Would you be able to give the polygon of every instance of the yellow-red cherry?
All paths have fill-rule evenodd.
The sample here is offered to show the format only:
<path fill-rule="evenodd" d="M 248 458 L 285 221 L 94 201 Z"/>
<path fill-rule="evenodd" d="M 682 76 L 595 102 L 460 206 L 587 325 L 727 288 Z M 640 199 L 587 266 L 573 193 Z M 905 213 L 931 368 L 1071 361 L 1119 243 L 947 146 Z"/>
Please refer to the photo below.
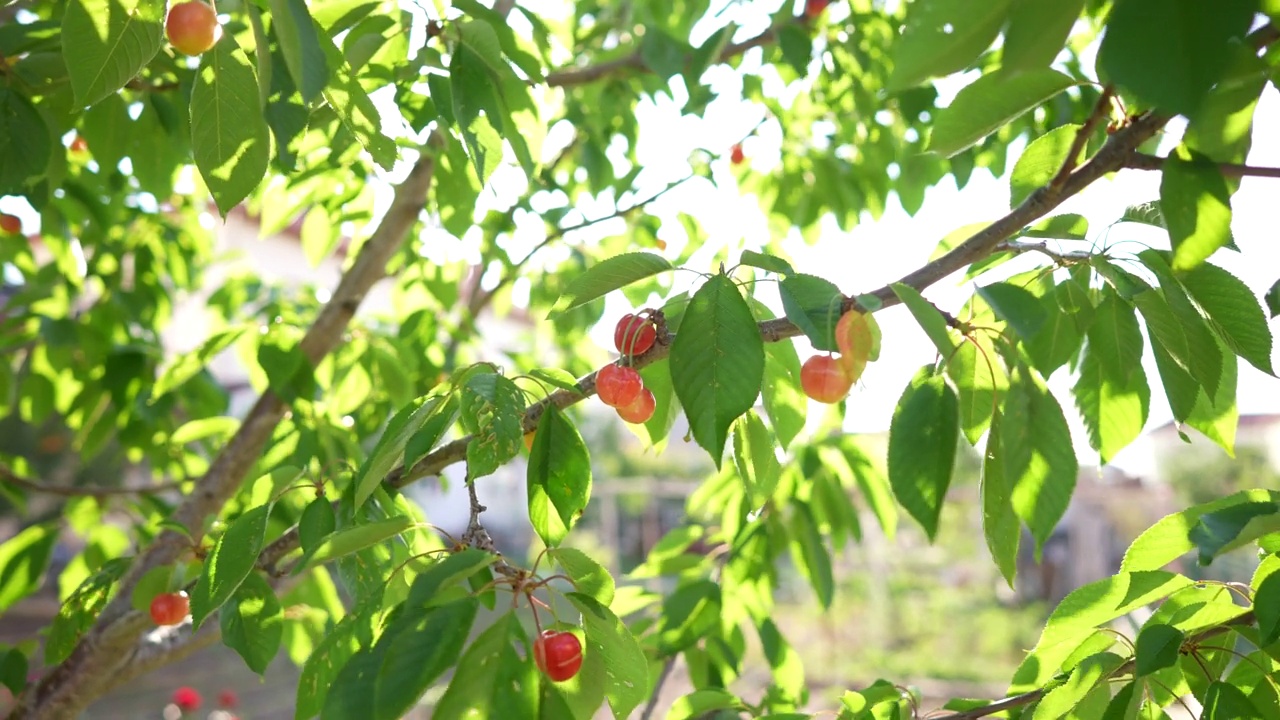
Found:
<path fill-rule="evenodd" d="M 806 395 L 816 401 L 829 404 L 838 402 L 847 395 L 853 383 L 841 361 L 832 355 L 815 355 L 805 362 L 801 369 L 801 386 Z"/>
<path fill-rule="evenodd" d="M 745 161 L 745 154 L 742 145 L 739 143 L 732 146 L 730 153 L 730 160 L 733 165 L 738 165 Z"/>
<path fill-rule="evenodd" d="M 578 673 L 583 660 L 581 643 L 575 634 L 568 632 L 559 632 L 552 630 L 546 630 L 535 640 L 533 653 L 537 667 L 554 682 L 562 682 L 570 679 Z"/>
<path fill-rule="evenodd" d="M 626 314 L 620 319 L 615 328 L 615 346 L 619 352 L 625 355 L 640 355 L 652 347 L 656 339 L 656 329 L 652 322 L 645 318 L 631 314 Z"/>
<path fill-rule="evenodd" d="M 10 214 L 0 213 L 0 230 L 3 230 L 5 233 L 16 234 L 21 231 L 22 224 L 19 217 Z"/>
<path fill-rule="evenodd" d="M 596 378 L 596 390 L 602 402 L 611 407 L 623 407 L 631 404 L 641 392 L 643 388 L 643 382 L 638 372 L 632 368 L 610 364 L 598 371 Z"/>
<path fill-rule="evenodd" d="M 624 421 L 634 424 L 646 423 L 653 416 L 656 406 L 656 398 L 648 388 L 643 388 L 634 401 L 626 406 L 620 406 L 616 408 L 618 414 Z"/>
<path fill-rule="evenodd" d="M 175 625 L 183 622 L 189 613 L 189 600 L 185 591 L 175 593 L 161 593 L 154 597 L 150 605 L 150 615 L 156 624 L 162 626 Z"/>
<path fill-rule="evenodd" d="M 220 29 L 214 9 L 209 5 L 199 0 L 190 0 L 175 4 L 171 7 L 166 20 L 166 34 L 171 45 L 184 54 L 193 56 L 202 54 L 214 46 L 220 34 Z"/>

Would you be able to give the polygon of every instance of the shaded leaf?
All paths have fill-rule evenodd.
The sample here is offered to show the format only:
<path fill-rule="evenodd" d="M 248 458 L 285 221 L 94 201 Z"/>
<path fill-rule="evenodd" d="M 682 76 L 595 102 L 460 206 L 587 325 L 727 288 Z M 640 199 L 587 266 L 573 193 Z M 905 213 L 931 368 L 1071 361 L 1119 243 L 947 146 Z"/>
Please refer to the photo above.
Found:
<path fill-rule="evenodd" d="M 951 157 L 975 144 L 993 132 L 1049 99 L 1077 83 L 1074 79 L 1055 70 L 1045 68 L 1022 73 L 1011 77 L 1001 73 L 993 73 L 982 76 L 959 92 L 949 106 L 938 112 L 929 141 L 928 149 L 945 157 Z M 994 2 L 983 6 L 981 11 L 970 10 L 970 15 L 979 15 L 1008 3 Z"/>
<path fill-rule="evenodd" d="M 548 405 L 540 420 L 534 439 L 527 469 L 527 491 L 530 520 L 539 536 L 548 547 L 555 547 L 560 543 L 586 507 L 591 493 L 592 475 L 589 452 L 586 445 L 574 424 L 555 405 Z"/>
<path fill-rule="evenodd" d="M 888 475 L 894 494 L 900 504 L 923 528 L 931 540 L 935 537 L 942 506 L 951 478 L 959 432 L 959 403 L 954 392 L 943 377 L 934 375 L 931 366 L 924 366 L 913 378 L 898 401 L 891 424 L 888 453 Z"/>

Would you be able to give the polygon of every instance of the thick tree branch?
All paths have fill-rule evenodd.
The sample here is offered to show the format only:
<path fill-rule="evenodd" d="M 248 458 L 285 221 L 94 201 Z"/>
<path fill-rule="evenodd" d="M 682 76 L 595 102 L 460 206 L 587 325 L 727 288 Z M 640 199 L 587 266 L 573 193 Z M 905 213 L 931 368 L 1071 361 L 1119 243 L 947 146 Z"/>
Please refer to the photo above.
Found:
<path fill-rule="evenodd" d="M 127 663 L 141 633 L 150 625 L 149 619 L 129 606 L 133 588 L 147 570 L 172 563 L 203 535 L 206 518 L 216 515 L 239 487 L 262 452 L 288 407 L 285 402 L 269 390 L 258 399 L 233 437 L 171 518 L 189 530 L 191 537 L 166 529 L 132 564 L 114 597 L 68 659 L 25 693 L 9 718 L 73 719 L 115 675 L 128 672 Z M 411 172 L 398 187 L 390 208 L 351 266 L 299 345 L 299 350 L 313 366 L 338 345 L 352 317 L 372 286 L 385 276 L 387 264 L 416 223 L 423 208 L 435 168 L 435 151 L 443 141 L 443 136 L 435 132 Z"/>
<path fill-rule="evenodd" d="M 1280 178 L 1280 168 L 1252 166 L 1243 164 L 1227 163 L 1218 163 L 1217 167 L 1223 176 L 1236 178 L 1247 177 L 1257 177 Z M 1125 167 L 1134 169 L 1147 170 L 1162 170 L 1169 158 L 1154 156 L 1135 152 L 1127 161 Z"/>
<path fill-rule="evenodd" d="M 545 84 L 552 87 L 567 87 L 587 84 L 606 77 L 623 72 L 647 70 L 642 53 L 638 50 L 617 59 L 582 67 L 564 69 L 546 74 Z M 771 27 L 758 35 L 738 43 L 732 43 L 724 47 L 715 62 L 724 62 L 742 54 L 753 48 L 773 43 L 778 37 L 778 27 Z M 802 22 L 798 17 L 794 22 Z"/>
<path fill-rule="evenodd" d="M 101 498 L 124 495 L 151 495 L 179 489 L 186 483 L 180 482 L 164 483 L 140 487 L 105 487 L 58 485 L 42 483 L 19 475 L 6 465 L 0 464 L 0 482 L 34 492 L 65 497 L 88 497 Z"/>

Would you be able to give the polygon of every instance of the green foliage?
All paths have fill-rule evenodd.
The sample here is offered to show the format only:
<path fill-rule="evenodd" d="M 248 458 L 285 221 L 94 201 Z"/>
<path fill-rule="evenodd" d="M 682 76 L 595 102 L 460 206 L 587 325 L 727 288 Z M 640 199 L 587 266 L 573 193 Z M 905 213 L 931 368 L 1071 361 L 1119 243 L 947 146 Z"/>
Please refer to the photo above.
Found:
<path fill-rule="evenodd" d="M 834 614 L 850 592 L 894 590 L 895 579 L 844 576 L 849 546 L 897 534 L 901 510 L 942 546 L 966 529 L 948 516 L 972 509 L 997 572 L 1016 589 L 1024 530 L 1040 553 L 1064 520 L 1081 470 L 1058 388 L 1067 388 L 1100 463 L 1110 463 L 1147 429 L 1157 375 L 1175 423 L 1235 453 L 1241 359 L 1271 376 L 1280 283 L 1263 294 L 1234 275 L 1232 220 L 1249 216 L 1236 193 L 1255 137 L 1272 130 L 1253 118 L 1276 65 L 1276 1 L 1114 0 L 843 2 L 811 14 L 700 2 L 567 3 L 557 12 L 461 0 L 443 6 L 274 0 L 219 2 L 221 39 L 199 58 L 178 54 L 165 39 L 165 4 L 154 0 L 73 0 L 6 7 L 0 29 L 0 455 L 0 491 L 11 536 L 0 545 L 0 613 L 49 588 L 60 609 L 35 642 L 0 649 L 0 684 L 27 700 L 70 697 L 68 715 L 149 663 L 164 664 L 214 632 L 260 675 L 282 650 L 301 667 L 295 718 L 398 718 L 425 704 L 433 717 L 569 718 L 628 717 L 656 695 L 677 662 L 688 682 L 666 717 L 803 718 L 809 706 L 857 720 L 924 716 L 917 692 L 889 678 L 811 698 L 807 644 L 783 620 L 798 593 Z M 1239 463 L 1133 541 L 1118 574 L 1075 589 L 1054 610 L 1001 705 L 957 699 L 949 707 L 1033 719 L 1155 717 L 1190 696 L 1213 718 L 1280 715 L 1275 644 L 1280 633 L 1280 496 L 1247 483 L 1248 449 Z M 1009 183 L 1010 214 L 954 229 L 919 268 L 846 296 L 843 264 L 816 268 L 798 248 L 902 209 L 910 216 L 981 169 Z M 880 322 L 918 323 L 935 351 L 908 360 L 896 327 L 883 336 L 891 368 L 918 367 L 879 436 L 843 434 L 846 423 L 875 424 L 859 388 L 819 416 L 803 392 L 799 347 L 835 353 L 841 312 L 854 306 L 870 315 L 868 362 L 881 356 Z M 715 468 L 689 492 L 681 523 L 616 577 L 589 535 L 632 474 L 693 475 L 672 431 L 682 419 Z M 631 427 L 650 458 L 617 443 L 590 381 L 620 302 L 655 323 L 655 348 L 631 360 L 656 400 L 653 416 Z M 1051 213 L 1106 174 L 1159 170 L 1159 197 L 1111 218 Z M 427 517 L 413 485 L 465 462 L 466 518 Z M 584 644 L 581 670 L 552 683 L 532 659 L 541 630 L 570 632 Z M 1250 585 L 1192 581 L 1170 563 L 1224 564 L 1256 548 L 1261 559 Z M 191 625 L 144 628 L 151 599 L 176 589 L 191 592 Z M 226 249 L 295 253 L 299 268 L 227 267 Z M 759 207 L 727 232 L 710 205 L 729 193 Z M 529 525 L 499 531 L 481 501 L 527 510 Z M 851 263 L 911 253 L 843 237 Z M 487 489 L 525 462 L 526 504 Z M 977 612 L 972 644 L 1022 635 Z M 258 400 L 249 410 L 225 370 L 238 362 Z M 1133 222 L 1159 229 L 1169 240 L 1136 250 Z M 56 579 L 48 570 L 61 541 L 79 547 Z M 964 300 L 932 287 L 951 276 L 973 286 Z M 701 147 L 703 123 L 722 121 L 723 145 Z M 977 496 L 965 497 L 975 460 L 969 446 L 983 448 Z M 934 614 L 958 623 L 974 614 L 959 600 Z M 268 241 L 237 245 L 246 217 Z M 878 668 L 915 669 L 903 658 L 873 657 Z M 663 523 L 676 504 L 643 497 Z"/>

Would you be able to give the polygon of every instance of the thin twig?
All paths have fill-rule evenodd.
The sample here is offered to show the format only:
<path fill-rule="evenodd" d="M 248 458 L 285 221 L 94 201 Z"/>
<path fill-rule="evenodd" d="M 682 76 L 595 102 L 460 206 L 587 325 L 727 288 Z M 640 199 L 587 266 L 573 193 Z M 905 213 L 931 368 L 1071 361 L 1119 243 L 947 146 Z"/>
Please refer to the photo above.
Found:
<path fill-rule="evenodd" d="M 1216 166 L 1223 176 L 1236 178 L 1245 177 L 1255 177 L 1280 178 L 1280 168 L 1252 166 L 1243 164 L 1229 163 L 1216 163 Z M 1166 164 L 1167 158 L 1139 153 L 1135 153 L 1127 161 L 1125 167 L 1133 169 L 1146 170 L 1162 170 Z"/>
<path fill-rule="evenodd" d="M 1103 90 L 1085 123 L 1078 129 L 1061 168 L 1050 182 L 1050 187 L 1060 187 L 1077 166 L 1078 159 L 1084 149 L 1089 137 L 1094 131 L 1103 118 L 1109 114 L 1113 92 L 1112 86 L 1108 85 Z"/>
<path fill-rule="evenodd" d="M 1020 254 L 1028 252 L 1035 252 L 1043 254 L 1052 259 L 1060 265 L 1069 265 L 1089 261 L 1093 254 L 1086 251 L 1078 251 L 1060 252 L 1049 248 L 1047 243 L 1043 242 L 1009 240 L 997 245 L 997 251 L 1005 251 Z"/>
<path fill-rule="evenodd" d="M 640 720 L 650 720 L 652 715 L 656 708 L 659 699 L 660 691 L 672 672 L 678 656 L 674 655 L 667 659 L 657 679 L 641 716 Z"/>
<path fill-rule="evenodd" d="M 64 497 L 88 497 L 101 498 L 125 495 L 152 495 L 181 489 L 184 482 L 171 482 L 139 487 L 108 487 L 74 486 L 46 484 L 21 476 L 5 465 L 0 464 L 0 482 L 22 488 L 34 492 Z"/>

